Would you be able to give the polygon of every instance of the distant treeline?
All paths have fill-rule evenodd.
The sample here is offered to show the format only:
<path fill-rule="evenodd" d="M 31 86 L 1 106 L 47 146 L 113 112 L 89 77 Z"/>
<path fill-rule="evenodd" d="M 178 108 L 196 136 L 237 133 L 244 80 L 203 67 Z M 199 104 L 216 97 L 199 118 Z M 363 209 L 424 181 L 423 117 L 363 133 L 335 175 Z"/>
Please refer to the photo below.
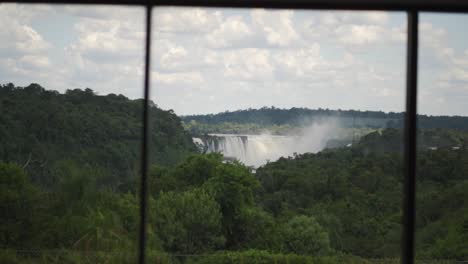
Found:
<path fill-rule="evenodd" d="M 187 125 L 194 122 L 209 125 L 213 125 L 226 123 L 233 124 L 252 124 L 262 126 L 298 126 L 312 122 L 333 118 L 338 120 L 342 126 L 347 127 L 400 128 L 404 126 L 404 113 L 373 111 L 341 110 L 297 108 L 284 109 L 273 107 L 265 107 L 258 109 L 249 109 L 233 111 L 228 111 L 216 114 L 196 115 L 189 115 L 181 117 Z M 446 128 L 462 130 L 468 130 L 468 117 L 462 116 L 436 116 L 418 115 L 419 127 L 423 129 L 442 128 Z"/>

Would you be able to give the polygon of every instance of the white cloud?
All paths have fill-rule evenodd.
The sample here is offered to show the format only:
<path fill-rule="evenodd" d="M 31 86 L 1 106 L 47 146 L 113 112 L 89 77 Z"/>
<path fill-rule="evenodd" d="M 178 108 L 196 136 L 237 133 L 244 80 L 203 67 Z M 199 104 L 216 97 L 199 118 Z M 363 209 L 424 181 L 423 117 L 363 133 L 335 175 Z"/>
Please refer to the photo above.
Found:
<path fill-rule="evenodd" d="M 460 67 L 468 67 L 468 49 L 466 49 L 463 53 L 458 56 L 454 56 L 454 54 L 453 49 L 451 49 L 447 52 L 451 53 L 448 55 L 452 56 L 454 64 Z"/>
<path fill-rule="evenodd" d="M 38 70 L 45 69 L 49 68 L 50 64 L 50 62 L 48 58 L 43 56 L 31 55 L 27 55 L 25 56 L 24 56 L 19 59 L 19 63 L 26 69 Z"/>
<path fill-rule="evenodd" d="M 189 33 L 193 34 L 211 32 L 222 22 L 223 18 L 220 11 L 209 11 L 208 9 L 194 8 L 156 8 L 153 17 L 154 19 L 153 24 L 156 30 L 156 31 L 170 33 Z"/>
<path fill-rule="evenodd" d="M 248 11 L 235 9 L 158 8 L 153 13 L 152 79 L 156 89 L 155 97 L 158 104 L 184 112 L 209 112 L 220 110 L 268 105 L 374 109 L 383 110 L 403 110 L 406 26 L 405 16 L 384 12 L 275 11 L 256 9 Z M 0 78 L 7 81 L 38 82 L 49 88 L 62 89 L 77 87 L 90 87 L 103 94 L 108 92 L 123 93 L 131 97 L 141 97 L 144 51 L 144 9 L 101 6 L 52 6 L 0 5 Z M 459 50 L 452 44 L 446 28 L 425 22 L 421 24 L 421 71 L 428 77 L 421 82 L 423 94 L 430 94 L 434 98 L 446 98 L 438 106 L 446 106 L 450 100 L 442 93 L 461 94 L 468 89 L 468 50 Z M 59 21 L 63 19 L 69 25 L 63 25 L 65 37 L 59 40 L 55 32 L 48 32 L 42 21 Z"/>
<path fill-rule="evenodd" d="M 362 44 L 372 44 L 379 41 L 383 38 L 383 32 L 384 34 L 383 28 L 373 25 L 344 25 L 346 26 L 341 26 L 337 28 L 336 33 L 341 36 L 339 39 L 342 43 L 347 44 L 359 45 Z"/>
<path fill-rule="evenodd" d="M 174 43 L 166 39 L 156 39 L 156 43 L 154 44 L 153 53 L 153 58 L 152 58 L 154 65 L 152 66 L 159 69 L 170 70 L 176 70 L 181 67 L 181 65 L 188 63 L 189 58 L 187 57 L 188 53 L 186 49 L 182 46 Z"/>
<path fill-rule="evenodd" d="M 320 12 L 319 15 L 324 24 L 333 26 L 347 24 L 363 24 L 380 25 L 384 25 L 388 23 L 390 17 L 388 12 L 378 11 L 327 11 L 323 12 Z"/>
<path fill-rule="evenodd" d="M 37 53 L 46 50 L 51 46 L 43 38 L 43 37 L 30 27 L 25 25 L 21 25 L 21 26 L 13 28 L 14 39 L 16 49 L 20 52 L 27 53 Z"/>
<path fill-rule="evenodd" d="M 468 54 L 467 50 L 461 50 L 450 43 L 450 37 L 448 32 L 445 28 L 423 20 L 424 22 L 420 24 L 420 48 L 419 55 L 421 68 L 420 71 L 421 86 L 420 90 L 421 94 L 421 111 L 425 112 L 441 114 L 462 113 L 466 113 L 466 101 L 468 98 Z"/>
<path fill-rule="evenodd" d="M 365 16 L 367 20 L 371 23 L 382 24 L 387 24 L 389 20 L 389 15 L 387 12 L 379 11 L 371 11 L 369 12 L 365 12 Z"/>
<path fill-rule="evenodd" d="M 390 19 L 389 13 L 377 11 L 373 12 L 335 12 L 315 12 L 310 15 L 302 14 L 303 18 L 302 23 L 297 23 L 300 36 L 309 42 L 317 42 L 324 43 L 355 52 L 367 52 L 368 47 L 379 45 L 380 48 L 386 45 L 401 45 L 406 40 L 406 25 L 403 21 L 398 25 L 392 25 L 389 23 Z"/>
<path fill-rule="evenodd" d="M 146 16 L 145 8 L 141 7 L 129 6 L 121 7 L 123 6 L 97 5 L 47 5 L 52 9 L 50 10 L 56 14 L 60 14 L 80 19 L 90 19 L 106 21 L 110 21 L 112 20 L 124 22 L 130 24 L 143 25 L 146 20 L 145 14 Z M 131 30 L 126 33 L 133 33 Z M 101 29 L 97 28 L 95 29 L 99 31 Z"/>
<path fill-rule="evenodd" d="M 51 10 L 41 5 L 33 6 L 29 9 L 24 6 L 13 4 L 5 4 L 0 6 L 0 78 L 3 82 L 27 79 L 43 80 L 46 75 L 50 72 L 50 63 L 47 54 L 54 45 L 45 40 L 43 36 L 31 26 L 33 19 L 41 18 Z"/>
<path fill-rule="evenodd" d="M 0 24 L 2 27 L 0 31 L 0 54 L 7 51 L 10 55 L 38 53 L 43 52 L 50 48 L 51 44 L 44 40 L 44 38 L 28 24 L 33 17 L 31 13 L 22 14 L 23 8 L 20 8 L 16 5 L 0 5 Z"/>
<path fill-rule="evenodd" d="M 299 40 L 299 36 L 296 31 L 293 24 L 294 11 L 268 11 L 261 9 L 257 9 L 252 11 L 251 10 L 251 14 L 253 25 L 261 30 L 264 34 L 268 44 L 274 46 L 279 46 L 283 47 L 289 45 L 293 42 Z"/>
<path fill-rule="evenodd" d="M 311 74 L 316 71 L 320 64 L 324 62 L 323 58 L 320 55 L 320 45 L 317 43 L 313 43 L 310 47 L 298 49 L 291 49 L 277 52 L 274 56 L 274 61 L 278 68 L 279 74 L 285 78 L 289 78 L 293 80 L 299 80 L 295 78 L 300 78 L 306 75 Z"/>
<path fill-rule="evenodd" d="M 251 29 L 244 20 L 242 16 L 230 16 L 216 28 L 213 32 L 208 34 L 206 38 L 208 43 L 211 47 L 218 48 L 227 48 L 239 43 L 245 42 L 246 38 L 250 37 L 254 34 Z"/>
<path fill-rule="evenodd" d="M 247 79 L 253 81 L 260 81 L 273 78 L 273 66 L 271 63 L 270 53 L 268 50 L 264 49 L 247 48 L 234 51 L 229 51 L 221 54 L 224 67 L 224 76 L 228 78 L 238 80 L 238 79 L 243 80 Z"/>
<path fill-rule="evenodd" d="M 457 86 L 468 87 L 468 50 L 457 52 L 448 45 L 448 32 L 443 28 L 434 26 L 433 24 L 426 22 L 420 24 L 421 48 L 421 59 L 423 62 L 427 62 L 431 69 L 437 71 L 437 78 L 441 86 L 447 86 L 447 82 L 453 82 L 454 84 L 449 86 Z"/>
<path fill-rule="evenodd" d="M 142 81 L 144 22 L 144 9 L 101 6 L 54 6 L 2 4 L 0 8 L 0 23 L 2 27 L 0 31 L 0 79 L 4 82 L 13 82 L 19 85 L 26 85 L 32 82 L 40 83 L 45 87 L 62 91 L 66 89 L 78 87 L 90 87 L 96 89 L 101 93 L 123 93 L 133 97 L 141 97 L 141 90 L 134 87 L 141 87 Z M 44 27 L 49 23 L 56 23 L 63 18 L 64 24 L 50 30 Z M 67 30 L 64 34 L 62 39 L 57 39 L 58 34 L 51 31 L 63 28 Z M 49 30 L 48 35 L 50 39 L 46 39 L 44 35 Z"/>
<path fill-rule="evenodd" d="M 178 62 L 184 60 L 187 56 L 187 51 L 182 47 L 178 46 L 174 46 L 169 48 L 165 54 L 162 54 L 160 61 L 161 61 L 162 66 L 168 68 L 168 69 L 176 67 Z"/>
<path fill-rule="evenodd" d="M 420 36 L 421 40 L 421 44 L 431 48 L 438 49 L 444 48 L 442 47 L 447 45 L 444 43 L 447 36 L 447 31 L 442 28 L 435 27 L 430 23 L 426 22 L 422 22 L 419 26 Z"/>
<path fill-rule="evenodd" d="M 117 60 L 133 60 L 137 59 L 142 60 L 142 53 L 144 45 L 144 32 L 142 24 L 129 22 L 123 19 L 112 19 L 82 18 L 75 24 L 75 28 L 78 34 L 78 41 L 69 47 L 70 51 L 79 53 L 84 57 L 90 60 L 113 63 Z"/>
<path fill-rule="evenodd" d="M 191 72 L 169 73 L 161 73 L 153 70 L 152 75 L 153 81 L 156 82 L 156 87 L 158 87 L 158 83 L 167 84 L 198 84 L 203 83 L 204 79 L 202 75 L 198 72 Z"/>

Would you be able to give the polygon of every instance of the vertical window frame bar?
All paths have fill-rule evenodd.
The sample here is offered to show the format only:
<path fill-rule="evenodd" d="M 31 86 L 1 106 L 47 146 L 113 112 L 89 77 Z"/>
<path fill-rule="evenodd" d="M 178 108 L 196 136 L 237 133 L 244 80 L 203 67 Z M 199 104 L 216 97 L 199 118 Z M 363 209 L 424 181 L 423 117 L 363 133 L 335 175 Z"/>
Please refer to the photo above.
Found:
<path fill-rule="evenodd" d="M 406 93 L 406 106 L 404 136 L 404 176 L 403 208 L 402 235 L 401 244 L 402 248 L 401 255 L 401 263 L 406 264 L 413 264 L 415 261 L 414 247 L 415 233 L 415 215 L 416 179 L 417 145 L 417 94 L 418 62 L 418 25 L 419 15 L 417 10 L 407 10 L 407 38 Z"/>
<path fill-rule="evenodd" d="M 152 16 L 152 7 L 149 3 L 146 7 L 146 17 L 145 54 L 144 77 L 144 92 L 143 109 L 142 144 L 141 149 L 142 153 L 141 168 L 140 191 L 140 217 L 139 236 L 138 259 L 138 264 L 145 264 L 146 262 L 147 222 L 148 202 L 148 192 L 147 181 L 149 158 L 149 142 L 150 138 L 149 135 L 150 129 L 149 119 L 150 81 L 150 70 L 151 48 L 151 34 L 152 30 L 151 26 Z"/>

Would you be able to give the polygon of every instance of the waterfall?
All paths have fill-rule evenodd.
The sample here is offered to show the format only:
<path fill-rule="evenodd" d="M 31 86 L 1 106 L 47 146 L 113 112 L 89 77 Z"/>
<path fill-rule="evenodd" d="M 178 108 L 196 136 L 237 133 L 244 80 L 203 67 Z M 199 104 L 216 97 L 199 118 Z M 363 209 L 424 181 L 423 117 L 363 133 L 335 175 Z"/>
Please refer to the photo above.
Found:
<path fill-rule="evenodd" d="M 209 134 L 192 140 L 204 151 L 208 152 L 218 152 L 224 155 L 225 159 L 231 160 L 236 159 L 248 166 L 258 167 L 270 161 L 275 161 L 281 157 L 287 157 L 294 156 L 295 153 L 302 154 L 307 152 L 311 153 L 315 153 L 325 148 L 329 140 L 344 137 L 339 133 L 340 129 L 336 122 L 329 122 L 315 123 L 302 127 L 293 135 L 272 135 L 268 133 L 257 135 L 225 134 Z"/>
<path fill-rule="evenodd" d="M 297 136 L 256 135 L 213 134 L 211 134 L 207 137 L 202 139 L 198 138 L 193 139 L 198 143 L 202 140 L 205 149 L 208 153 L 213 152 L 218 152 L 224 155 L 227 160 L 236 159 L 248 166 L 258 167 L 270 161 L 274 161 L 282 157 L 292 156 L 296 153 L 315 152 L 321 150 L 324 146 L 324 144 L 320 144 L 316 145 L 312 144 L 304 144 L 304 139 Z"/>

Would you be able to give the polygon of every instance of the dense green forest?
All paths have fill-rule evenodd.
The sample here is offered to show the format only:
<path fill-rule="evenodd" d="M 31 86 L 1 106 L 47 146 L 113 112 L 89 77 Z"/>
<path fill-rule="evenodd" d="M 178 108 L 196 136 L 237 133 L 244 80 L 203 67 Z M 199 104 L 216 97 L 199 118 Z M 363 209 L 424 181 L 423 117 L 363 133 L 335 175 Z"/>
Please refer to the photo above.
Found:
<path fill-rule="evenodd" d="M 256 134 L 267 130 L 275 134 L 287 134 L 297 127 L 306 126 L 316 122 L 334 121 L 344 128 L 402 128 L 404 124 L 404 113 L 373 111 L 341 110 L 320 109 L 296 108 L 284 109 L 272 107 L 265 107 L 258 109 L 250 109 L 224 112 L 215 114 L 197 115 L 189 115 L 181 117 L 184 122 L 185 128 L 195 135 L 210 133 L 251 133 Z M 436 116 L 418 115 L 418 124 L 421 129 L 435 129 L 439 128 L 461 130 L 468 130 L 468 117 L 460 116 Z"/>
<path fill-rule="evenodd" d="M 401 214 L 400 201 L 402 190 L 402 171 L 400 147 L 401 135 L 397 130 L 387 129 L 380 134 L 376 133 L 363 137 L 358 145 L 348 148 L 326 150 L 316 154 L 305 154 L 290 158 L 282 158 L 259 169 L 256 175 L 262 183 L 263 188 L 260 200 L 265 210 L 276 216 L 303 214 L 315 216 L 320 224 L 328 231 L 332 248 L 357 255 L 371 258 L 396 256 L 400 251 L 399 242 Z M 449 258 L 468 259 L 468 254 L 468 194 L 468 152 L 466 144 L 460 149 L 446 148 L 420 151 L 418 158 L 417 234 L 416 246 L 418 257 L 440 259 Z"/>
<path fill-rule="evenodd" d="M 362 137 L 359 142 L 349 147 L 327 149 L 315 154 L 307 153 L 270 162 L 254 171 L 238 162 L 226 162 L 219 153 L 199 154 L 176 114 L 151 106 L 151 164 L 149 174 L 149 197 L 148 256 L 151 263 L 221 264 L 234 263 L 295 263 L 397 263 L 400 252 L 402 180 L 401 130 L 393 128 L 381 129 Z M 1 210 L 0 241 L 0 263 L 135 263 L 136 257 L 139 199 L 137 190 L 141 125 L 141 100 L 130 100 L 120 95 L 98 96 L 90 90 L 70 90 L 63 94 L 32 85 L 22 88 L 9 84 L 0 87 L 0 197 Z M 454 260 L 468 260 L 468 161 L 467 132 L 443 129 L 433 129 L 422 131 L 418 158 L 417 256 L 425 263 L 449 263 Z M 448 262 L 427 261 L 446 258 Z"/>
<path fill-rule="evenodd" d="M 91 89 L 79 90 L 81 89 L 67 90 L 64 94 L 46 90 L 38 84 L 32 84 L 26 87 L 16 87 L 12 84 L 0 86 L 0 161 L 17 163 L 31 175 L 33 181 L 48 186 L 53 186 L 62 174 L 67 174 L 70 167 L 92 172 L 96 180 L 109 187 L 119 187 L 136 178 L 139 174 L 142 127 L 142 100 L 131 100 L 121 95 L 97 96 Z M 150 109 L 150 134 L 151 162 L 168 165 L 177 163 L 184 157 L 196 150 L 190 136 L 182 127 L 179 119 L 172 111 L 164 111 L 153 105 Z"/>

